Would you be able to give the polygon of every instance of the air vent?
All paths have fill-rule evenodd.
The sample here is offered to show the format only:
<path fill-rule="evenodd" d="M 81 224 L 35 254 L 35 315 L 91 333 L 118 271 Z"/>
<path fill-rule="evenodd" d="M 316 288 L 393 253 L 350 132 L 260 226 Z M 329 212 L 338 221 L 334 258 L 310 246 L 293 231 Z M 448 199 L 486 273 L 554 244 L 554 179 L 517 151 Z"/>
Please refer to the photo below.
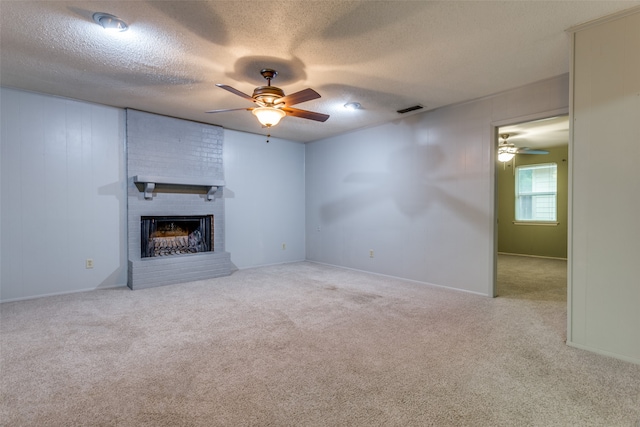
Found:
<path fill-rule="evenodd" d="M 418 104 L 418 105 L 413 106 L 406 108 L 398 110 L 397 109 L 397 113 L 402 114 L 404 114 L 413 111 L 418 110 L 423 108 L 423 106 Z"/>

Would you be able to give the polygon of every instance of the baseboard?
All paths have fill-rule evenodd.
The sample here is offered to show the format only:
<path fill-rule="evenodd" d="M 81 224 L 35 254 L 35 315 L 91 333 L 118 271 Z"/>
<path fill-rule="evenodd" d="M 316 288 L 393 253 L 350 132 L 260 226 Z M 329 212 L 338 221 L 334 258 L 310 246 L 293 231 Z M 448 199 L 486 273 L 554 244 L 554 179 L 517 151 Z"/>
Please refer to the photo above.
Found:
<path fill-rule="evenodd" d="M 486 297 L 492 297 L 489 295 L 484 293 L 478 292 L 457 288 L 449 287 L 450 286 L 439 285 L 427 282 L 410 279 L 397 276 L 388 275 L 364 270 L 326 263 L 306 259 L 306 262 L 329 266 L 342 269 L 384 277 L 400 280 L 408 282 L 413 283 L 454 291 L 462 292 L 475 295 Z"/>
<path fill-rule="evenodd" d="M 611 352 L 597 348 L 591 347 L 569 341 L 567 341 L 566 344 L 571 347 L 595 353 L 597 354 L 614 358 L 624 361 L 640 365 L 640 359 L 631 356 L 623 355 L 613 352 Z"/>
<path fill-rule="evenodd" d="M 234 268 L 232 272 L 251 269 L 258 268 L 288 264 L 301 262 L 305 262 L 307 260 L 303 259 L 299 259 L 297 260 L 291 260 L 272 263 L 263 264 L 238 267 L 234 265 Z"/>
<path fill-rule="evenodd" d="M 0 300 L 0 304 L 5 303 L 21 301 L 37 299 L 40 298 L 56 296 L 72 294 L 86 292 L 102 290 L 118 288 L 128 288 L 126 284 L 115 284 L 113 285 L 105 286 L 93 288 L 89 288 L 76 290 L 66 291 L 35 295 L 23 297 L 13 298 L 4 300 Z"/>
<path fill-rule="evenodd" d="M 557 257 L 541 256 L 537 255 L 523 254 L 509 253 L 501 252 L 497 252 L 498 255 L 516 256 L 523 257 L 539 258 L 544 259 L 564 260 L 565 262 L 568 258 Z"/>

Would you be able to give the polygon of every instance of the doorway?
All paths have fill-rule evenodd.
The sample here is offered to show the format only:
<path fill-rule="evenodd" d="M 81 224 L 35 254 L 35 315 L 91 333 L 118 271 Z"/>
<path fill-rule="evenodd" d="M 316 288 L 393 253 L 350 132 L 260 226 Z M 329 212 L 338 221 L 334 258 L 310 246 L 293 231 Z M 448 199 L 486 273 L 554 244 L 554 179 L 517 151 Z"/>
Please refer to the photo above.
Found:
<path fill-rule="evenodd" d="M 568 159 L 569 123 L 567 112 L 555 112 L 546 115 L 524 118 L 507 123 L 493 124 L 496 145 L 495 174 L 495 267 L 493 295 L 513 298 L 566 299 L 566 273 L 568 218 Z"/>

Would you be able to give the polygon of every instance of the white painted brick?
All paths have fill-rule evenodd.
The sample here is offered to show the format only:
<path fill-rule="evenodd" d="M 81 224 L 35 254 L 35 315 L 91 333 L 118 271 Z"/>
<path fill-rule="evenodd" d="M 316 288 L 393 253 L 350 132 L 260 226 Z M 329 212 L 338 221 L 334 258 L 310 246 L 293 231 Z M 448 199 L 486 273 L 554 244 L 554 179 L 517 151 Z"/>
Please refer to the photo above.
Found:
<path fill-rule="evenodd" d="M 174 188 L 169 192 L 169 187 L 158 186 L 157 191 L 151 200 L 144 199 L 143 193 L 133 182 L 133 175 L 151 175 L 208 178 L 216 180 L 224 180 L 222 164 L 223 158 L 223 131 L 220 127 L 127 109 L 128 220 L 129 274 L 129 286 L 133 289 L 197 280 L 228 275 L 231 271 L 230 255 L 224 251 L 224 198 L 218 198 L 208 202 L 203 194 L 188 193 Z M 177 215 L 214 215 L 214 252 L 199 254 L 141 259 L 140 252 L 140 216 Z"/>

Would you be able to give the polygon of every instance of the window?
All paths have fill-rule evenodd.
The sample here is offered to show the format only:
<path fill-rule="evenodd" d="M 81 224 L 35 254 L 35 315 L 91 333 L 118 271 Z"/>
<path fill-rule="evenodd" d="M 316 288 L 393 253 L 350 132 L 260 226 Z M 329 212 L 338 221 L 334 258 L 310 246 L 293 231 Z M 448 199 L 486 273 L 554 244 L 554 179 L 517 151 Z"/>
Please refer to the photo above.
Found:
<path fill-rule="evenodd" d="M 516 221 L 556 221 L 557 217 L 557 205 L 556 201 L 557 187 L 557 164 L 552 163 L 546 164 L 525 165 L 516 167 L 516 177 L 515 190 L 516 194 L 515 201 Z"/>

